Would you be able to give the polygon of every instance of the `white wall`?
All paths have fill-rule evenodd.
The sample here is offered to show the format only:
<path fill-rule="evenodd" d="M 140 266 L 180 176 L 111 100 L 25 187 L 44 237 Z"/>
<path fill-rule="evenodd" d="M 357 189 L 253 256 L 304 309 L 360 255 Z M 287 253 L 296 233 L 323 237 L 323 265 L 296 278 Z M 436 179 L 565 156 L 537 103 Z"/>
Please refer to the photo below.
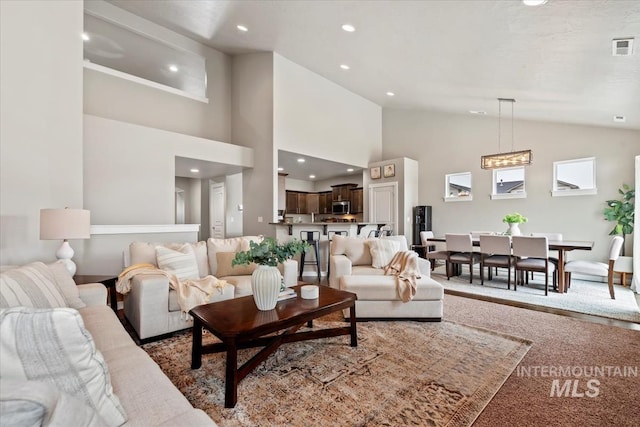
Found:
<path fill-rule="evenodd" d="M 84 127 L 84 188 L 85 206 L 92 211 L 92 224 L 170 224 L 174 221 L 173 205 L 175 178 L 175 156 L 184 157 L 248 167 L 253 167 L 253 155 L 251 149 L 229 144 L 92 116 L 85 114 Z"/>
<path fill-rule="evenodd" d="M 256 235 L 275 236 L 274 227 L 267 224 L 275 218 L 277 207 L 277 153 L 273 145 L 273 53 L 257 53 L 237 56 L 233 58 L 232 105 L 232 143 L 253 148 L 256 161 L 253 169 L 243 171 L 243 193 L 248 196 L 244 198 L 243 230 L 246 235 Z"/>
<path fill-rule="evenodd" d="M 606 200 L 618 197 L 617 190 L 622 184 L 633 182 L 633 158 L 640 150 L 640 132 L 600 127 L 583 126 L 515 120 L 515 149 L 533 149 L 533 165 L 526 167 L 527 199 L 489 200 L 493 173 L 480 169 L 480 155 L 497 152 L 497 118 L 402 110 L 385 109 L 383 113 L 383 156 L 387 158 L 403 155 L 419 161 L 419 204 L 433 205 L 433 228 L 436 235 L 451 232 L 468 232 L 472 230 L 507 230 L 501 219 L 505 214 L 517 211 L 528 217 L 529 222 L 521 226 L 522 232 L 562 232 L 567 240 L 592 240 L 596 242 L 593 252 L 570 253 L 569 258 L 581 258 L 604 259 L 608 248 L 609 232 L 613 224 L 604 220 L 602 214 Z M 551 197 L 553 161 L 592 157 L 597 157 L 597 180 L 598 194 L 593 196 Z M 472 172 L 473 200 L 469 202 L 444 203 L 443 198 L 445 173 Z"/>
<path fill-rule="evenodd" d="M 175 187 L 184 190 L 185 204 L 185 224 L 201 224 L 201 181 L 197 179 L 182 177 L 175 177 Z"/>
<path fill-rule="evenodd" d="M 44 208 L 83 208 L 82 119 L 82 43 L 81 37 L 83 17 L 82 2 L 56 1 L 3 1 L 0 6 L 0 264 L 17 264 L 35 260 L 53 260 L 59 241 L 39 241 L 39 209 Z M 72 245 L 79 256 L 82 252 L 83 241 L 73 241 Z"/>
<path fill-rule="evenodd" d="M 274 54 L 273 125 L 273 135 L 274 143 L 279 149 L 343 163 L 364 167 L 371 161 L 379 160 L 382 152 L 381 126 L 382 112 L 381 107 L 306 69 L 277 54 Z"/>
<path fill-rule="evenodd" d="M 84 112 L 88 114 L 165 130 L 226 142 L 231 142 L 231 114 L 230 110 L 231 92 L 231 60 L 229 56 L 144 19 L 103 1 L 84 2 L 87 9 L 94 13 L 179 48 L 200 55 L 206 59 L 207 91 L 208 104 L 91 70 L 84 70 Z"/>

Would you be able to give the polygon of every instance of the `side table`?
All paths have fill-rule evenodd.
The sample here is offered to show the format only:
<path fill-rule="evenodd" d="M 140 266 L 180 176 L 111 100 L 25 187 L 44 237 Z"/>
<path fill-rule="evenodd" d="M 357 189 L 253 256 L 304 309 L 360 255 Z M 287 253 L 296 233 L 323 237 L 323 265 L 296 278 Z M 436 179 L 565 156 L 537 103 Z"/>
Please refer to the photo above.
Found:
<path fill-rule="evenodd" d="M 109 275 L 75 275 L 73 278 L 77 286 L 78 285 L 92 283 L 100 283 L 104 285 L 107 289 L 109 293 L 109 298 L 111 307 L 113 311 L 117 313 L 117 299 L 116 286 L 117 276 Z"/>

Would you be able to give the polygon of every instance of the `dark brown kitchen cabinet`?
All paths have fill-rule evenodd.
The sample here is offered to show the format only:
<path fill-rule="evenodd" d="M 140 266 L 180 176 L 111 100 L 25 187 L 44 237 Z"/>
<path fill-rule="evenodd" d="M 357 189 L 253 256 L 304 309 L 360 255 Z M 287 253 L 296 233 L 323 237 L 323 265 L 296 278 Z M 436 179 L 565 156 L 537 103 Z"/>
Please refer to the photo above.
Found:
<path fill-rule="evenodd" d="M 289 214 L 304 214 L 308 213 L 307 200 L 307 193 L 303 192 L 292 191 L 286 190 L 286 212 Z"/>
<path fill-rule="evenodd" d="M 306 203 L 307 213 L 319 213 L 319 194 L 317 193 L 309 193 L 307 194 L 306 195 Z"/>
<path fill-rule="evenodd" d="M 332 187 L 333 201 L 351 201 L 351 189 L 357 187 L 357 184 L 342 184 L 340 185 L 334 185 L 330 187 Z"/>
<path fill-rule="evenodd" d="M 332 214 L 332 203 L 333 197 L 331 191 L 327 191 L 318 193 L 318 213 L 323 214 Z"/>
<path fill-rule="evenodd" d="M 355 214 L 364 212 L 363 199 L 363 188 L 356 188 L 350 190 L 351 194 L 350 193 L 351 207 L 351 213 Z"/>

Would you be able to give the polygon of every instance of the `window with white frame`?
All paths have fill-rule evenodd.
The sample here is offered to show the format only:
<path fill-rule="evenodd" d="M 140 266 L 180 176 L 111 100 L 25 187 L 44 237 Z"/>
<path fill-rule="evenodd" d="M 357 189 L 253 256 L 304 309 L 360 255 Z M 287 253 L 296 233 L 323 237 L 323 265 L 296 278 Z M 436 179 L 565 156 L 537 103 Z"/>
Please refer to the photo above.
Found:
<path fill-rule="evenodd" d="M 493 169 L 493 181 L 491 199 L 526 198 L 525 181 L 525 167 L 517 167 L 513 168 L 509 168 Z"/>
<path fill-rule="evenodd" d="M 472 200 L 472 177 L 471 172 L 464 172 L 445 175 L 445 186 L 444 201 L 468 201 Z"/>
<path fill-rule="evenodd" d="M 594 156 L 590 158 L 585 158 L 554 162 L 552 196 L 592 195 L 597 194 L 596 181 L 596 160 Z"/>

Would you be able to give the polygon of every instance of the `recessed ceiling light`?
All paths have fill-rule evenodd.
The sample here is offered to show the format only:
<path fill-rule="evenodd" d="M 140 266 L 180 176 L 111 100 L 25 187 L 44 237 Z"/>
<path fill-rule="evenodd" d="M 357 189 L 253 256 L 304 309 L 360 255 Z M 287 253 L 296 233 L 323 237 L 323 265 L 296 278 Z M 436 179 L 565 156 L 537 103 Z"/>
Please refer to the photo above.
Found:
<path fill-rule="evenodd" d="M 386 91 L 386 95 L 390 97 L 396 96 L 395 95 L 395 93 L 393 92 L 388 91 L 387 93 Z"/>
<path fill-rule="evenodd" d="M 352 172 L 355 170 L 353 168 L 349 168 L 348 167 L 347 172 Z"/>
<path fill-rule="evenodd" d="M 347 32 L 353 32 L 355 31 L 355 27 L 353 25 L 349 24 L 344 24 L 343 26 L 342 24 L 342 29 Z"/>
<path fill-rule="evenodd" d="M 243 32 L 247 32 L 248 31 L 248 27 L 247 27 L 243 25 L 237 25 L 237 29 Z"/>
<path fill-rule="evenodd" d="M 285 169 L 282 167 L 278 167 L 277 169 L 278 171 L 282 171 Z"/>
<path fill-rule="evenodd" d="M 349 70 L 350 68 L 349 66 L 345 64 L 341 64 L 340 67 L 341 69 L 345 70 Z"/>
<path fill-rule="evenodd" d="M 176 73 L 174 72 L 178 72 L 178 70 L 179 70 L 177 66 L 172 64 L 173 65 L 169 65 L 169 67 L 168 67 L 170 71 Z"/>
<path fill-rule="evenodd" d="M 90 36 L 85 32 L 83 32 L 81 36 L 83 41 L 88 41 L 90 40 Z"/>
<path fill-rule="evenodd" d="M 309 175 L 309 178 L 312 179 L 316 178 L 316 176 L 312 174 L 313 175 Z"/>
<path fill-rule="evenodd" d="M 199 171 L 199 169 L 195 168 L 190 169 L 190 172 L 193 173 L 198 173 Z"/>
<path fill-rule="evenodd" d="M 548 0 L 523 0 L 523 3 L 528 6 L 539 6 L 544 4 L 547 3 Z"/>
<path fill-rule="evenodd" d="M 613 117 L 613 121 L 621 123 L 626 122 L 626 118 L 625 116 L 621 116 L 617 115 Z"/>
<path fill-rule="evenodd" d="M 473 110 L 469 110 L 470 115 L 471 114 L 480 115 L 485 115 L 488 113 L 485 111 Z"/>
<path fill-rule="evenodd" d="M 304 163 L 305 161 L 305 159 L 303 158 L 298 158 L 297 161 L 299 163 Z"/>

